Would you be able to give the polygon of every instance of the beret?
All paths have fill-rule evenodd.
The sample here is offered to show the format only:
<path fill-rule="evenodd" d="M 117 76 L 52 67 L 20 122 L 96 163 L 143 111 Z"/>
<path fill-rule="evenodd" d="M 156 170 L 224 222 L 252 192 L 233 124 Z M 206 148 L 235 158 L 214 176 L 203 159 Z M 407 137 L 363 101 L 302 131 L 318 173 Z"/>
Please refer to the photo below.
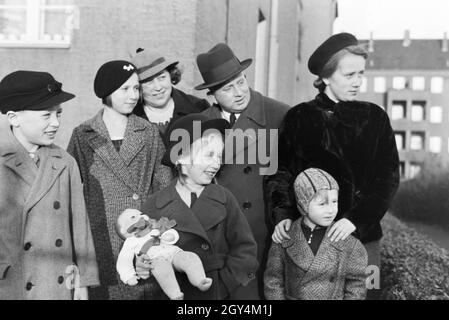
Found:
<path fill-rule="evenodd" d="M 133 63 L 123 60 L 115 60 L 104 63 L 99 69 L 95 77 L 94 84 L 94 91 L 98 98 L 105 98 L 111 94 L 130 78 L 132 74 L 136 73 L 137 69 Z"/>
<path fill-rule="evenodd" d="M 358 41 L 354 35 L 347 33 L 340 33 L 334 35 L 330 37 L 319 46 L 312 54 L 309 59 L 308 63 L 308 67 L 311 73 L 320 76 L 323 68 L 325 65 L 334 54 L 346 47 L 353 45 L 357 45 Z"/>
<path fill-rule="evenodd" d="M 52 75 L 46 72 L 19 70 L 6 75 L 0 82 L 0 110 L 4 115 L 9 111 L 36 110 L 42 110 L 50 108 L 72 99 L 76 96 L 62 90 L 62 84 L 54 79 Z"/>

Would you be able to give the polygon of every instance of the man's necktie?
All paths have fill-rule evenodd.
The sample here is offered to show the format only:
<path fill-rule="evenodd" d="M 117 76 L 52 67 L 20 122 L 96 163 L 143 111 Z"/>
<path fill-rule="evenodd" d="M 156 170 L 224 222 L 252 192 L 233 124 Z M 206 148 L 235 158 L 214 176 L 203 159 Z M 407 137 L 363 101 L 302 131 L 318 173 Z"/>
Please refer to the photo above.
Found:
<path fill-rule="evenodd" d="M 194 207 L 193 206 L 197 199 L 197 194 L 195 192 L 191 192 L 191 202 L 190 207 Z"/>
<path fill-rule="evenodd" d="M 233 127 L 237 119 L 236 120 L 236 116 L 235 113 L 230 113 L 230 123 L 231 127 Z"/>

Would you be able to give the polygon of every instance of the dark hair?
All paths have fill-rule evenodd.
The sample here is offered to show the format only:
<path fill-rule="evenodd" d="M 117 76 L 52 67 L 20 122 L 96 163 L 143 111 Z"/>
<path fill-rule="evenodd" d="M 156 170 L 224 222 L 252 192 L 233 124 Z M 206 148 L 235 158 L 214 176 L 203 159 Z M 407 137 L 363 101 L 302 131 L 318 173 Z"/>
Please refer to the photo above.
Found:
<path fill-rule="evenodd" d="M 333 73 L 337 70 L 339 61 L 346 55 L 349 53 L 354 55 L 361 56 L 366 60 L 368 58 L 368 54 L 366 50 L 361 46 L 356 45 L 352 45 L 344 48 L 334 54 L 326 63 L 323 68 L 319 77 L 315 80 L 313 84 L 315 88 L 316 88 L 321 92 L 325 91 L 326 86 L 323 79 L 331 77 Z"/>
<path fill-rule="evenodd" d="M 165 69 L 169 72 L 171 80 L 171 83 L 174 85 L 178 84 L 181 80 L 182 73 L 180 69 L 177 65 L 173 65 L 168 67 Z"/>
<path fill-rule="evenodd" d="M 112 100 L 111 95 L 109 95 L 103 98 L 102 99 L 102 103 L 107 106 L 110 107 L 112 107 Z"/>

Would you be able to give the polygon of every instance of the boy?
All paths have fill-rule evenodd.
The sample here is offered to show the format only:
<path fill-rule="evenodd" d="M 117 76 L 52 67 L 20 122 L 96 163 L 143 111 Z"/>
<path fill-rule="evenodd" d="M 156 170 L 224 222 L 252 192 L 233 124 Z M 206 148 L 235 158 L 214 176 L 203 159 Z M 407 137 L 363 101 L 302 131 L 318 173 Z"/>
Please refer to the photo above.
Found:
<path fill-rule="evenodd" d="M 294 299 L 311 299 L 316 300 L 333 299 L 365 299 L 366 289 L 365 281 L 366 277 L 365 270 L 367 266 L 367 253 L 361 242 L 354 237 L 350 236 L 338 242 L 332 242 L 326 233 L 338 213 L 338 185 L 334 178 L 325 171 L 315 168 L 309 168 L 299 174 L 294 183 L 297 207 L 303 216 L 294 222 L 289 232 L 290 239 L 284 241 L 280 244 L 273 243 L 269 253 L 267 268 L 264 275 L 265 296 L 269 299 L 277 300 Z"/>
<path fill-rule="evenodd" d="M 0 128 L 0 299 L 87 299 L 87 287 L 99 284 L 95 253 L 82 193 L 82 186 L 78 168 L 74 159 L 63 150 L 52 143 L 59 128 L 60 104 L 76 96 L 61 90 L 62 84 L 56 81 L 48 72 L 16 71 L 4 77 L 0 83 L 0 111 L 7 116 L 9 124 Z"/>

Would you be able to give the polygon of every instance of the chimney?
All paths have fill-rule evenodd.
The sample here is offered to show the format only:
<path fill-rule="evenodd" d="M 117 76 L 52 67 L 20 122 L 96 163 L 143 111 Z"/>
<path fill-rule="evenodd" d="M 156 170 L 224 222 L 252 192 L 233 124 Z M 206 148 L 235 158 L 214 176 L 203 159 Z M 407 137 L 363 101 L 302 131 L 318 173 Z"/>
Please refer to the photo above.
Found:
<path fill-rule="evenodd" d="M 374 46 L 373 31 L 370 32 L 370 37 L 368 45 L 368 52 L 374 52 Z"/>
<path fill-rule="evenodd" d="M 403 46 L 405 47 L 409 47 L 411 43 L 410 34 L 410 30 L 406 29 L 404 32 Z"/>
<path fill-rule="evenodd" d="M 442 52 L 448 52 L 448 45 L 447 32 L 444 32 L 444 34 L 442 42 Z"/>

